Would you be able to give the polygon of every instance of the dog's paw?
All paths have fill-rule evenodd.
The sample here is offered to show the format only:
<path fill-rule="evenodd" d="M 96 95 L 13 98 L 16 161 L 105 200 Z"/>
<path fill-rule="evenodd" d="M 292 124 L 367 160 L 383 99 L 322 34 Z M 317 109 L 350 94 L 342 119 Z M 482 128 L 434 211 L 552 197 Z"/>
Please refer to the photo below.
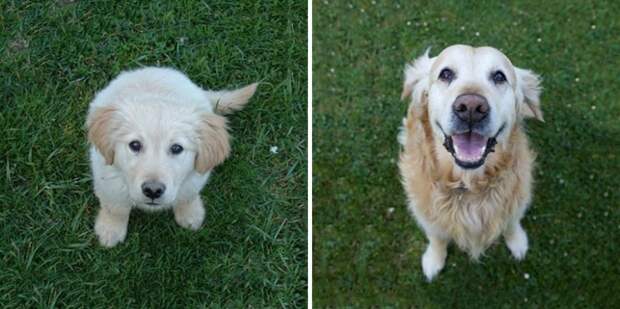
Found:
<path fill-rule="evenodd" d="M 205 215 L 205 211 L 199 199 L 189 204 L 179 206 L 174 208 L 175 220 L 180 226 L 192 230 L 198 230 L 201 226 L 204 220 Z"/>
<path fill-rule="evenodd" d="M 511 252 L 513 256 L 516 260 L 522 260 L 525 256 L 528 249 L 528 239 L 526 233 L 520 226 L 508 237 L 506 237 L 506 243 Z"/>
<path fill-rule="evenodd" d="M 429 246 L 425 252 L 422 257 L 422 265 L 423 271 L 426 277 L 429 282 L 442 270 L 445 264 L 446 253 L 438 252 Z"/>
<path fill-rule="evenodd" d="M 115 246 L 121 242 L 123 242 L 126 236 L 127 232 L 127 224 L 117 224 L 106 222 L 108 223 L 98 220 L 95 225 L 95 232 L 98 238 L 99 242 L 102 246 L 110 248 Z"/>

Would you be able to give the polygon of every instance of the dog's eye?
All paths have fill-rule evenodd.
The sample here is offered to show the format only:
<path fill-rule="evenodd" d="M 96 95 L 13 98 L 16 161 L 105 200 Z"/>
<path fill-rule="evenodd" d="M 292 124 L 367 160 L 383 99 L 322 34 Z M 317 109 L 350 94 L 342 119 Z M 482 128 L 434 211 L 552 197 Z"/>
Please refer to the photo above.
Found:
<path fill-rule="evenodd" d="M 135 140 L 129 143 L 129 147 L 132 151 L 137 153 L 138 152 L 141 150 L 142 146 L 140 142 Z"/>
<path fill-rule="evenodd" d="M 454 79 L 455 75 L 454 71 L 448 68 L 444 68 L 440 73 L 439 75 L 439 79 L 441 80 L 449 83 Z"/>
<path fill-rule="evenodd" d="M 170 148 L 171 153 L 176 155 L 177 154 L 181 153 L 183 151 L 183 147 L 181 145 L 177 144 L 173 144 Z"/>
<path fill-rule="evenodd" d="M 492 79 L 495 84 L 502 84 L 502 83 L 506 82 L 506 77 L 502 71 L 494 71 L 496 72 L 492 73 Z"/>

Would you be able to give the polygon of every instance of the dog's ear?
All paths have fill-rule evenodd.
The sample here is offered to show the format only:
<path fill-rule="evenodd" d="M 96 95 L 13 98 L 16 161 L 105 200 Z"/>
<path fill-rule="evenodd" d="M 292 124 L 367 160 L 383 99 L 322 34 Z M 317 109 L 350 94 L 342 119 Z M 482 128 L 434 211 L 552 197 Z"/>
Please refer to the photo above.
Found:
<path fill-rule="evenodd" d="M 224 161 L 229 155 L 231 150 L 228 131 L 227 130 L 227 121 L 225 117 L 214 114 L 205 113 L 201 118 L 198 130 L 198 149 L 195 161 L 195 170 L 202 174 L 207 172 Z"/>
<path fill-rule="evenodd" d="M 404 72 L 405 77 L 403 89 L 401 96 L 401 101 L 411 96 L 413 103 L 422 102 L 422 98 L 428 90 L 429 84 L 429 76 L 432 64 L 435 58 L 430 58 L 429 53 L 430 49 L 427 49 L 423 55 L 418 58 L 412 63 L 406 65 Z"/>
<path fill-rule="evenodd" d="M 532 117 L 544 122 L 543 115 L 540 105 L 540 91 L 541 93 L 540 78 L 538 75 L 531 71 L 514 67 L 517 80 L 517 91 L 521 93 L 520 97 L 519 108 L 520 114 L 527 118 Z"/>
<path fill-rule="evenodd" d="M 90 143 L 92 143 L 103 156 L 107 165 L 113 164 L 114 158 L 114 144 L 111 136 L 111 132 L 114 128 L 113 122 L 117 109 L 112 106 L 97 108 L 90 113 L 87 118 L 86 125 L 88 129 L 88 139 Z"/>
<path fill-rule="evenodd" d="M 254 94 L 259 83 L 254 83 L 238 89 L 232 90 L 208 91 L 205 92 L 212 104 L 215 104 L 215 112 L 222 115 L 229 114 L 242 109 Z"/>

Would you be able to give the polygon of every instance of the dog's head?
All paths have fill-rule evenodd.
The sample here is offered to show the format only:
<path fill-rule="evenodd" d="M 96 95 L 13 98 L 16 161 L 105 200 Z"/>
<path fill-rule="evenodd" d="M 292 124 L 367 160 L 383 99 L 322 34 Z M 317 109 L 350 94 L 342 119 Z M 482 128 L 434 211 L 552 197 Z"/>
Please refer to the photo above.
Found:
<path fill-rule="evenodd" d="M 530 71 L 514 67 L 508 58 L 497 49 L 489 47 L 474 47 L 462 45 L 454 45 L 443 50 L 438 56 L 430 58 L 427 52 L 412 64 L 406 67 L 404 87 L 402 97 L 412 97 L 412 104 L 421 106 L 427 104 L 430 125 L 437 139 L 442 141 L 447 151 L 451 153 L 457 165 L 465 169 L 474 169 L 483 165 L 488 154 L 494 151 L 496 144 L 507 143 L 509 134 L 518 121 L 524 117 L 534 117 L 543 120 L 539 102 L 540 87 L 539 77 Z"/>
<path fill-rule="evenodd" d="M 128 99 L 121 103 L 93 109 L 87 118 L 88 138 L 105 160 L 106 164 L 115 166 L 123 177 L 131 198 L 138 206 L 146 205 L 152 209 L 168 207 L 174 203 L 182 185 L 192 173 L 206 174 L 227 158 L 231 150 L 225 117 L 215 113 L 207 101 L 204 105 L 182 104 L 168 101 L 169 99 L 155 96 L 137 99 Z M 240 109 L 253 95 L 257 85 L 254 84 L 244 88 L 219 93 L 234 99 L 236 110 Z M 211 100 L 209 96 L 205 94 L 205 100 Z"/>

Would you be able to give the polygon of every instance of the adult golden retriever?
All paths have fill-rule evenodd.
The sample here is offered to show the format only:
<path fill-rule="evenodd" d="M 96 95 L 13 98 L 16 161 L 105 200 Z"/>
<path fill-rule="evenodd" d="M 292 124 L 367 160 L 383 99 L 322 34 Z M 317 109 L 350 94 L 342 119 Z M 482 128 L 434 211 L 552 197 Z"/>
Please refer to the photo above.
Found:
<path fill-rule="evenodd" d="M 429 245 L 422 257 L 422 268 L 428 280 L 432 280 L 444 266 L 448 244 L 453 241 L 475 259 L 502 234 L 515 259 L 523 259 L 528 248 L 527 235 L 519 223 L 531 200 L 533 163 L 535 156 L 529 147 L 527 138 L 522 128 L 523 119 L 530 116 L 543 121 L 539 102 L 540 78 L 530 71 L 515 67 L 505 55 L 495 48 L 455 45 L 447 48 L 435 57 L 430 58 L 427 52 L 406 67 L 402 98 L 412 98 L 398 139 L 403 146 L 400 156 L 399 167 L 408 200 L 408 207 L 427 236 Z"/>
<path fill-rule="evenodd" d="M 204 220 L 205 212 L 199 193 L 208 180 L 211 170 L 226 159 L 230 152 L 229 135 L 224 114 L 241 109 L 255 93 L 257 83 L 236 90 L 212 91 L 203 90 L 180 72 L 172 69 L 150 67 L 122 73 L 97 95 L 90 105 L 86 123 L 90 144 L 90 158 L 95 192 L 101 206 L 95 222 L 95 231 L 101 245 L 108 247 L 114 246 L 125 239 L 130 212 L 134 208 L 149 210 L 173 209 L 176 222 L 182 227 L 197 230 Z"/>

